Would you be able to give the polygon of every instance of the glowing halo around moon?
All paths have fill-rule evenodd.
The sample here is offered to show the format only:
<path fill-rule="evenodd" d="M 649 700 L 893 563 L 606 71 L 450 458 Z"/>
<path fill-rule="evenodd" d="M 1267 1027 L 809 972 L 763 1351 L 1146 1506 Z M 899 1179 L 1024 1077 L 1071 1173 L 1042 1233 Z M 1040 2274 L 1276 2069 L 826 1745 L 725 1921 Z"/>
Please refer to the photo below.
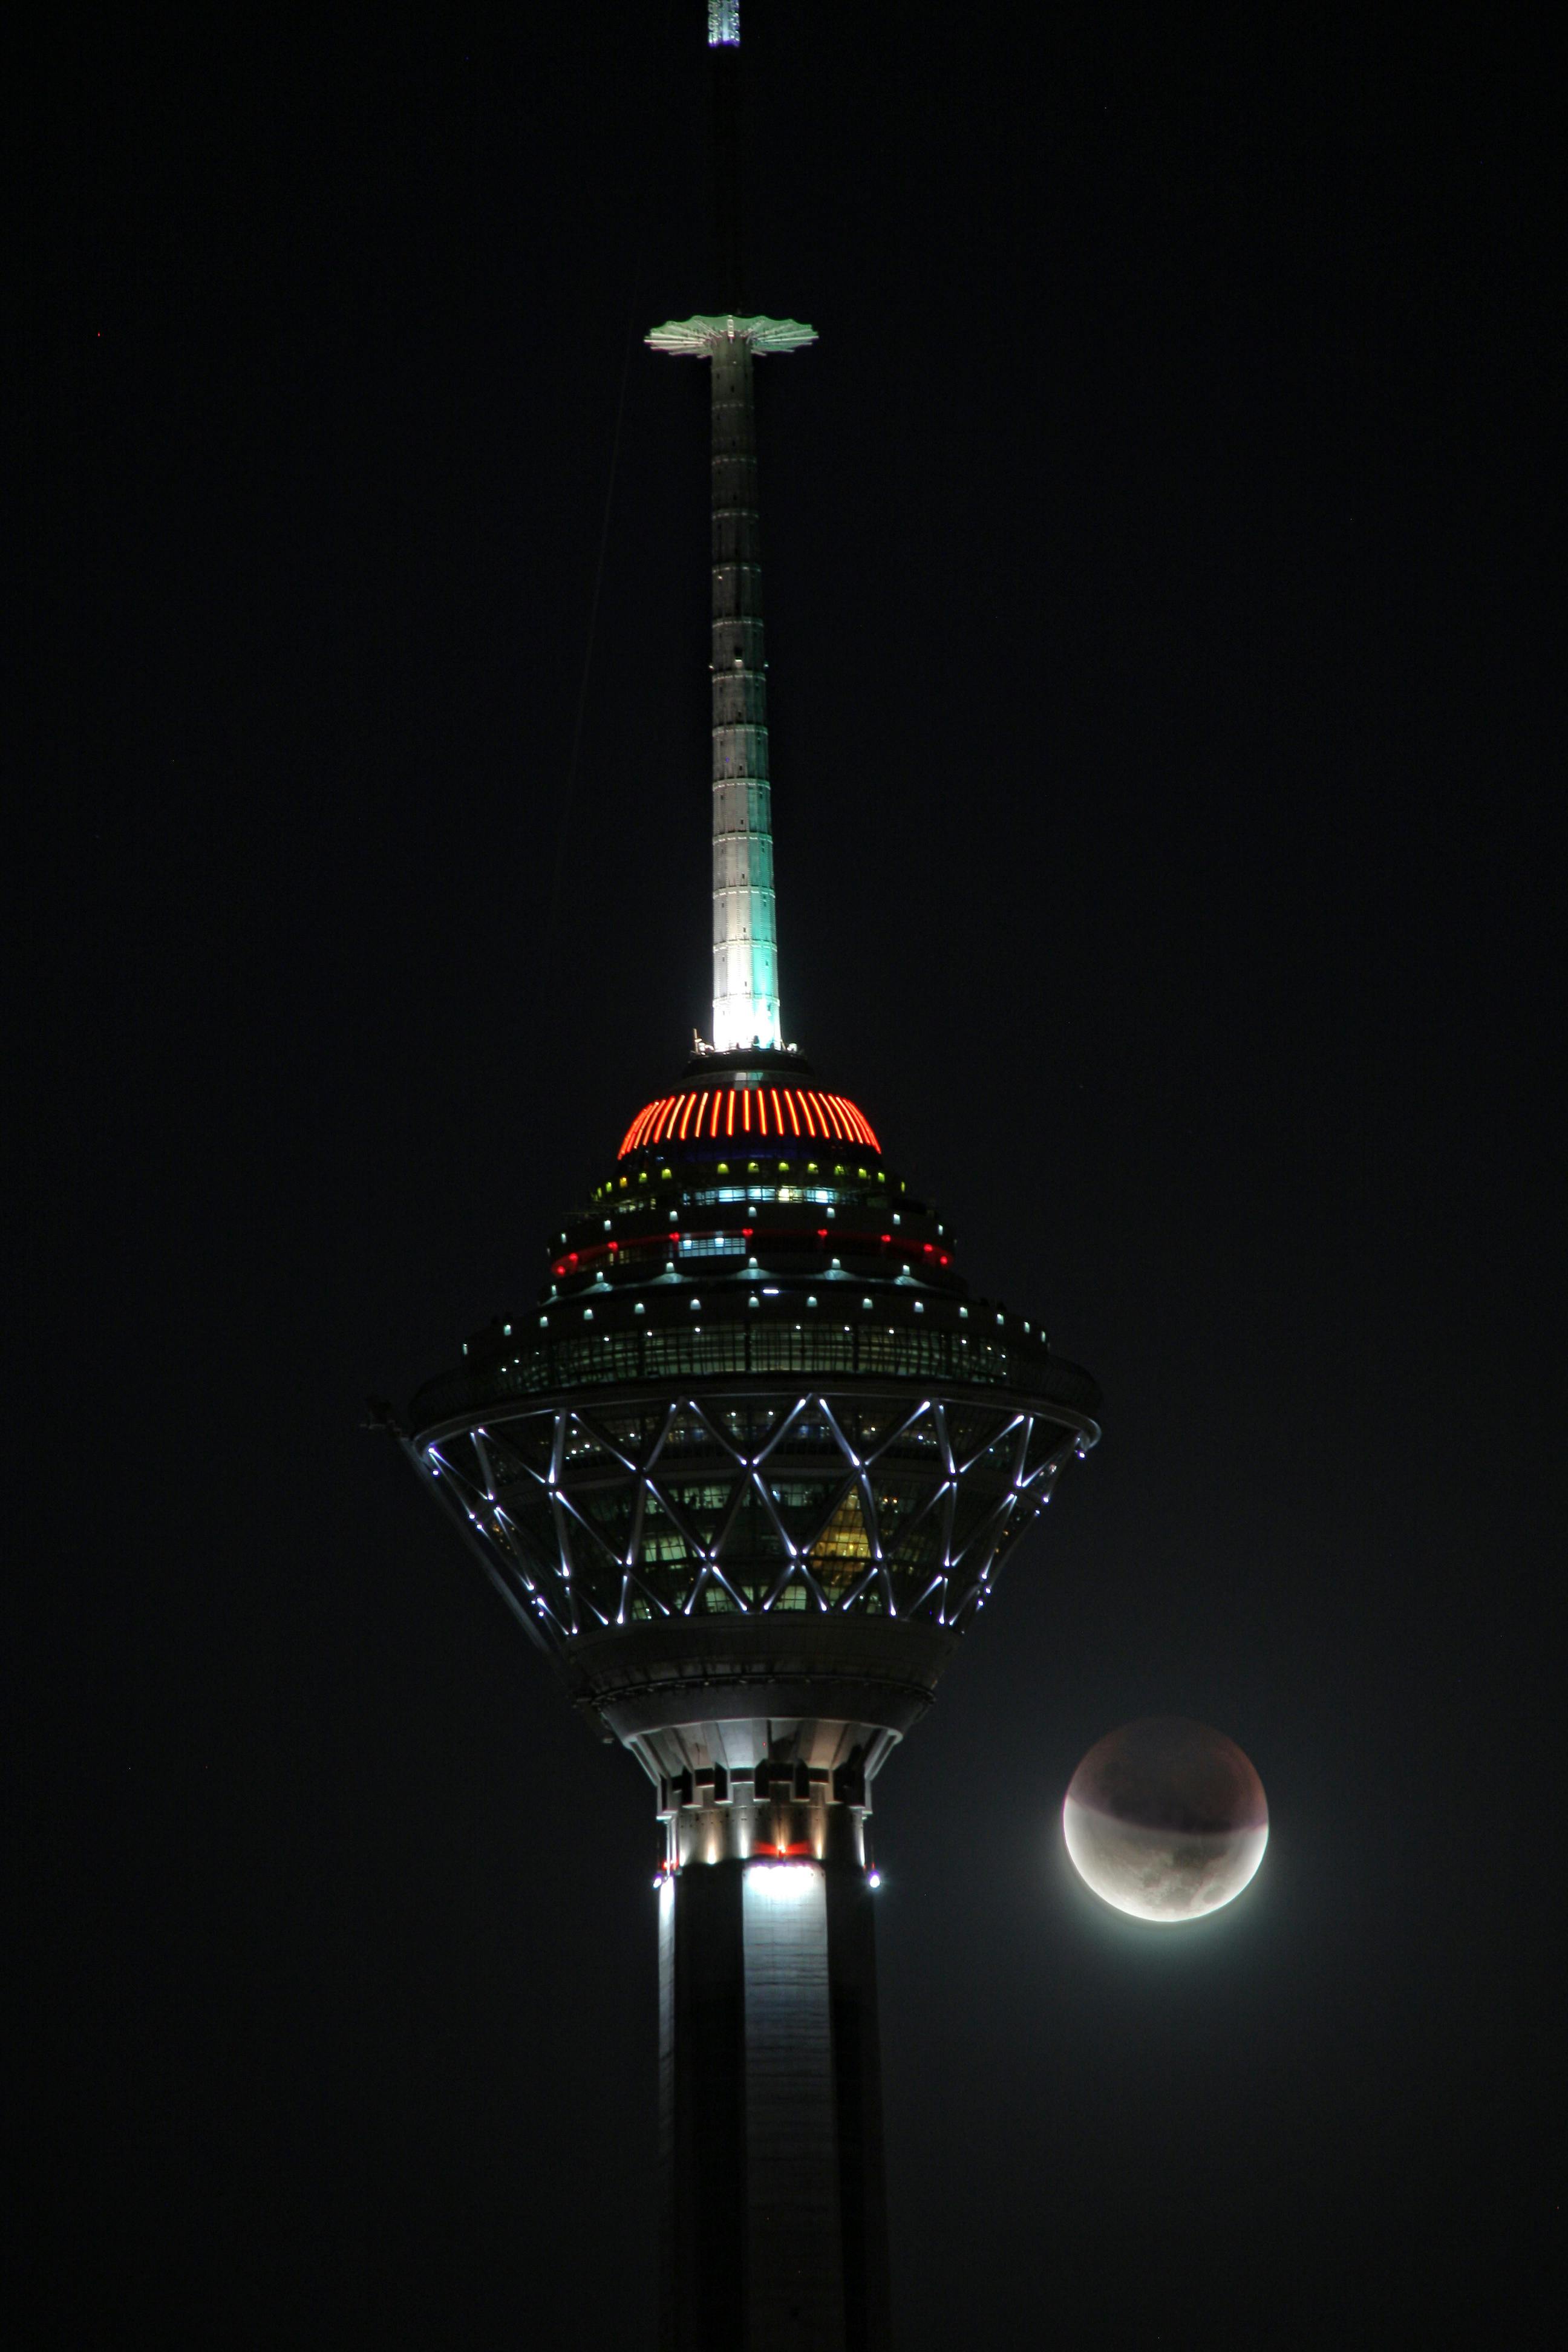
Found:
<path fill-rule="evenodd" d="M 1163 1926 L 1202 1918 L 1233 1901 L 1257 1874 L 1268 1840 L 1268 1808 L 1261 1780 L 1245 1752 L 1223 1733 L 1184 1718 L 1152 1717 L 1121 1727 L 1091 1748 L 1074 1774 L 1062 1811 L 1067 1852 L 1079 1875 L 1097 1896 L 1128 1916 Z"/>

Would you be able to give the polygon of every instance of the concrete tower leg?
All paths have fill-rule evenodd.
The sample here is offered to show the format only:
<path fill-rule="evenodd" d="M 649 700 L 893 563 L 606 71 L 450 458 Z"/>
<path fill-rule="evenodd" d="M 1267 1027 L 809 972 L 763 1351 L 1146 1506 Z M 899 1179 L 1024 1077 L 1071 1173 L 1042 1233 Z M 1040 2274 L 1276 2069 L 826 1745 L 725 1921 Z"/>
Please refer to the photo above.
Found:
<path fill-rule="evenodd" d="M 883 1763 L 925 1710 L 955 1638 L 935 1628 L 877 1617 L 848 1624 L 817 1612 L 774 1612 L 653 1622 L 583 1643 L 574 1661 L 580 1705 L 637 1756 L 654 1784 L 665 1845 L 659 1881 L 659 2249 L 661 2352 L 889 2352 L 889 2297 L 869 1822 L 873 1784 Z"/>
<path fill-rule="evenodd" d="M 889 2284 L 871 1896 L 864 1870 L 849 1860 L 727 1858 L 671 1872 L 660 1893 L 661 2352 L 889 2352 Z"/>

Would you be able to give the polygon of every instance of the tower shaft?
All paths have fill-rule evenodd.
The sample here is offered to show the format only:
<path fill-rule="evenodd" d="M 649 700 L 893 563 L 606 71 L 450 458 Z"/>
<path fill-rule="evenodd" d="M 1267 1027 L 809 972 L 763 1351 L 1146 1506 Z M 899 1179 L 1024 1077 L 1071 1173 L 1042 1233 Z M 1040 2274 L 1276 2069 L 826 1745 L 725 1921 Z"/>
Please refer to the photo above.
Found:
<path fill-rule="evenodd" d="M 713 982 L 713 1044 L 721 1052 L 783 1045 L 780 1014 L 752 344 L 747 334 L 732 331 L 713 340 L 711 360 L 711 640 Z"/>
<path fill-rule="evenodd" d="M 736 1622 L 728 1612 L 689 1622 L 675 1637 L 649 1623 L 629 1636 L 589 1638 L 573 1660 L 579 1696 L 637 1758 L 655 1783 L 666 1848 L 659 1883 L 660 2352 L 889 2352 L 889 2299 L 872 1888 L 867 1847 L 873 1778 L 905 1730 L 923 1713 L 952 1639 L 921 1627 L 831 1628 L 798 1611 Z"/>
<path fill-rule="evenodd" d="M 725 313 L 666 323 L 647 336 L 650 346 L 673 354 L 705 357 L 711 364 L 711 628 L 713 985 L 712 1044 L 721 1054 L 783 1047 L 780 1019 L 753 384 L 754 358 L 798 350 L 816 340 L 815 331 L 800 322 Z"/>
<path fill-rule="evenodd" d="M 723 2352 L 742 2341 L 757 2352 L 887 2352 L 889 2299 L 872 1902 L 864 1870 L 848 1859 L 768 1861 L 731 1856 L 712 1864 L 690 1861 L 662 1887 L 659 1925 L 659 2112 L 661 2210 L 660 2352 Z"/>

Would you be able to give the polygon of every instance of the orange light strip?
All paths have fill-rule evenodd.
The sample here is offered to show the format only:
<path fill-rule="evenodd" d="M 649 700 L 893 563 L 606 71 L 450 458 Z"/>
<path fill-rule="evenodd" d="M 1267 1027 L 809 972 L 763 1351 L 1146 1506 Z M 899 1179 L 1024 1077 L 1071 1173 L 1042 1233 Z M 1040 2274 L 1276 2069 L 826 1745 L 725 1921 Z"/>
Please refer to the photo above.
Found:
<path fill-rule="evenodd" d="M 856 1106 L 842 1097 L 834 1097 L 849 1123 L 857 1139 L 864 1143 L 870 1149 L 879 1152 L 879 1145 L 868 1123 Z"/>
<path fill-rule="evenodd" d="M 648 1106 L 638 1115 L 622 1145 L 622 1155 L 646 1140 L 649 1129 L 663 1104 L 664 1097 Z"/>
<path fill-rule="evenodd" d="M 829 1099 L 846 1123 L 851 1139 L 861 1142 L 868 1140 L 865 1123 L 853 1105 L 845 1098 L 832 1095 Z"/>
<path fill-rule="evenodd" d="M 740 1132 L 786 1139 L 786 1135 L 858 1143 L 879 1154 L 880 1146 L 876 1134 L 856 1105 L 841 1096 L 788 1087 L 687 1089 L 647 1104 L 635 1118 L 621 1141 L 618 1157 L 664 1142 L 719 1138 L 722 1113 L 724 1136 L 735 1137 L 737 1097 L 741 1113 Z"/>

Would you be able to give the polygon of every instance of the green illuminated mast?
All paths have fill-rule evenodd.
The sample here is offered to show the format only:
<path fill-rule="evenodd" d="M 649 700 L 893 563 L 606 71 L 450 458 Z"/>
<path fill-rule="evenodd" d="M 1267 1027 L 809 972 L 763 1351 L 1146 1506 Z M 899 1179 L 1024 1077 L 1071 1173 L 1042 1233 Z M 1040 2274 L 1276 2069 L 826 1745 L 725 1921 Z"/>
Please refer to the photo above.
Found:
<path fill-rule="evenodd" d="M 668 323 L 647 338 L 656 350 L 707 357 L 711 363 L 711 644 L 713 982 L 712 1044 L 721 1052 L 782 1048 L 758 507 L 752 362 L 754 355 L 793 351 L 816 340 L 814 331 L 796 322 L 726 315 Z"/>
<path fill-rule="evenodd" d="M 709 0 L 709 38 L 714 71 L 716 220 L 724 300 L 735 309 L 665 324 L 646 339 L 655 350 L 707 358 L 711 365 L 711 639 L 713 982 L 712 1045 L 721 1053 L 782 1050 L 757 482 L 752 358 L 795 351 L 816 341 L 815 330 L 794 321 L 739 314 L 739 141 L 734 76 L 740 43 L 738 0 Z"/>

